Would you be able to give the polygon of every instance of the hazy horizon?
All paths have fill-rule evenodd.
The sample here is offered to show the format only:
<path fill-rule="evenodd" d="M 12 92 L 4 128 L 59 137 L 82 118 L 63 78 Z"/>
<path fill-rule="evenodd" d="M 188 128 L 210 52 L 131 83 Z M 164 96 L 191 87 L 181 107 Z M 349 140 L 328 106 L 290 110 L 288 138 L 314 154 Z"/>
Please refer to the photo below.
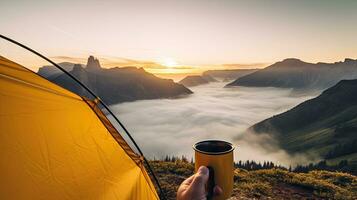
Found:
<path fill-rule="evenodd" d="M 160 78 L 168 79 L 172 79 L 176 82 L 178 82 L 184 78 L 191 75 L 202 75 L 203 72 L 210 70 L 223 70 L 256 69 L 262 69 L 268 67 L 274 63 L 284 61 L 282 60 L 278 60 L 272 63 L 266 64 L 261 63 L 241 64 L 229 64 L 212 66 L 209 67 L 197 68 L 194 70 L 190 67 L 188 72 L 183 71 L 187 67 L 182 66 L 175 69 L 167 68 L 159 63 L 139 61 L 134 61 L 140 64 L 133 65 L 129 62 L 135 62 L 122 58 L 118 58 L 125 62 L 115 62 L 116 58 L 100 57 L 96 57 L 99 61 L 102 68 L 127 67 L 131 67 L 144 68 L 147 72 L 151 73 Z M 9 43 L 5 40 L 1 41 L 0 39 L 0 45 L 8 45 L 13 52 L 22 53 L 26 54 L 28 58 L 30 57 L 38 63 L 43 63 L 35 66 L 29 64 L 28 59 L 24 59 L 21 57 L 17 57 L 6 52 L 1 52 L 6 54 L 4 55 L 0 55 L 32 70 L 35 72 L 38 72 L 39 68 L 46 66 L 51 66 L 51 64 L 39 57 L 19 47 Z M 58 64 L 66 62 L 76 64 L 86 65 L 88 57 L 92 55 L 87 55 L 89 56 L 81 58 L 77 58 L 66 56 L 61 56 L 51 57 L 51 59 Z M 357 59 L 357 58 L 351 58 L 347 57 L 343 59 L 330 62 L 331 63 L 343 62 L 346 59 Z M 159 71 L 163 69 L 167 69 L 164 73 Z M 294 59 L 298 59 L 305 62 L 307 61 L 294 57 Z M 150 67 L 144 67 L 149 63 Z M 310 62 L 315 64 L 320 62 Z M 225 68 L 226 65 L 230 67 Z M 291 58 L 285 58 L 286 60 Z"/>

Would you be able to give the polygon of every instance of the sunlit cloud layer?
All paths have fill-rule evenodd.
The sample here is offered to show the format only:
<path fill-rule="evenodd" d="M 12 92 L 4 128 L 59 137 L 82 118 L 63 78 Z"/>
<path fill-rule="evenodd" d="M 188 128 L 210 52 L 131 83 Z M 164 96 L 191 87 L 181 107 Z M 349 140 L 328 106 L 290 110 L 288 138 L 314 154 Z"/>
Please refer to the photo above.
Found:
<path fill-rule="evenodd" d="M 311 97 L 312 96 L 302 96 L 298 97 L 291 94 L 291 90 L 286 89 L 266 88 L 223 88 L 224 83 L 215 83 L 191 88 L 195 93 L 188 98 L 176 99 L 167 99 L 136 101 L 136 102 L 118 104 L 111 107 L 114 112 L 130 131 L 147 156 L 160 158 L 166 155 L 185 155 L 189 157 L 193 155 L 192 145 L 198 141 L 208 139 L 221 139 L 233 142 L 237 147 L 235 154 L 235 160 L 241 160 L 253 159 L 260 161 L 268 160 L 287 165 L 307 161 L 303 155 L 291 156 L 277 146 L 273 139 L 265 135 L 260 135 L 248 134 L 244 131 L 251 125 L 275 114 L 285 111 L 295 105 Z"/>
<path fill-rule="evenodd" d="M 228 69 L 232 68 L 235 69 L 239 68 L 237 69 L 243 69 L 247 68 L 245 69 L 258 68 L 263 68 L 269 65 L 271 63 L 231 63 L 229 64 L 222 64 L 223 67 Z"/>
<path fill-rule="evenodd" d="M 138 67 L 143 67 L 147 71 L 156 75 L 161 76 L 165 78 L 174 78 L 172 79 L 177 80 L 187 75 L 200 74 L 206 70 L 223 69 L 241 69 L 256 68 L 260 68 L 268 64 L 262 63 L 248 63 L 238 64 L 240 63 L 232 64 L 211 65 L 199 66 L 190 66 L 182 65 L 178 62 L 172 59 L 168 59 L 158 58 L 157 61 L 141 60 L 133 59 L 118 57 L 100 56 L 98 58 L 102 66 L 106 68 L 117 67 L 125 67 L 129 66 Z M 69 62 L 85 64 L 87 58 L 83 57 L 59 56 L 52 56 L 51 58 L 58 62 Z M 172 76 L 169 75 L 172 74 Z"/>

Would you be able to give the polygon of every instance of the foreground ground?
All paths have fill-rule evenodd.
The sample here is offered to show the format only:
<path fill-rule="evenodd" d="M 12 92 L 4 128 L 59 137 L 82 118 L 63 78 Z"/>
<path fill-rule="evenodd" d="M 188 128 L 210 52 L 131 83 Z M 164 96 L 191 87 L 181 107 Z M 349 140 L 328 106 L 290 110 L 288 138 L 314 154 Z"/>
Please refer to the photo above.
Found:
<path fill-rule="evenodd" d="M 280 169 L 272 169 L 249 171 L 237 168 L 234 177 L 235 182 L 233 194 L 231 199 L 316 199 L 357 199 L 357 177 L 349 174 L 336 172 L 320 171 L 312 171 L 308 173 L 295 173 Z M 177 189 L 182 181 L 193 173 L 194 167 L 192 163 L 180 161 L 171 162 L 157 161 L 151 161 L 151 164 L 159 179 L 168 199 L 175 199 Z"/>

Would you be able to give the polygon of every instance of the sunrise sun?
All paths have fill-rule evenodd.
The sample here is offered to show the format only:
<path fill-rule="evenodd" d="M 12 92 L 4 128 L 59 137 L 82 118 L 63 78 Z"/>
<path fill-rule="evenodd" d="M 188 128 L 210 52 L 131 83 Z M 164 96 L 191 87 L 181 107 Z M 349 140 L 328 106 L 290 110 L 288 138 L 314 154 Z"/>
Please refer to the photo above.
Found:
<path fill-rule="evenodd" d="M 168 68 L 173 68 L 177 66 L 178 64 L 174 59 L 170 58 L 160 58 L 158 61 L 158 63 L 162 65 L 163 66 L 167 67 Z"/>

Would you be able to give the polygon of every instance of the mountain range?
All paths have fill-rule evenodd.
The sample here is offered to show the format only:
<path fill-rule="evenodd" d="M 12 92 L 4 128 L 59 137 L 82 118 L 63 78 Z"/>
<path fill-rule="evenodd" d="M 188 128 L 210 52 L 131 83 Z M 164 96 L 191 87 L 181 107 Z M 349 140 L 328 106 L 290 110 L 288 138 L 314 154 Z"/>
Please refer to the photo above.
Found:
<path fill-rule="evenodd" d="M 228 86 L 237 86 L 260 87 L 268 87 L 291 88 L 299 90 L 321 90 L 326 89 L 334 85 L 341 80 L 348 79 L 357 79 L 357 60 L 350 59 L 346 59 L 342 62 L 328 63 L 308 63 L 298 59 L 290 58 L 276 63 L 255 72 L 239 78 L 227 85 Z"/>
<path fill-rule="evenodd" d="M 203 72 L 202 75 L 191 75 L 187 76 L 178 83 L 185 85 L 187 87 L 191 87 L 209 83 L 212 82 L 223 81 L 225 82 L 234 80 L 257 71 L 259 69 L 229 69 L 225 70 L 208 70 Z"/>
<path fill-rule="evenodd" d="M 342 80 L 334 86 L 326 90 L 320 95 L 313 99 L 308 100 L 285 112 L 267 119 L 252 126 L 248 130 L 260 134 L 269 134 L 279 142 L 280 146 L 290 153 L 302 153 L 313 156 L 318 156 L 331 161 L 337 161 L 344 159 L 357 162 L 357 80 Z"/>
<path fill-rule="evenodd" d="M 217 82 L 217 80 L 212 77 L 211 76 L 206 74 L 207 75 L 191 75 L 186 77 L 180 81 L 178 82 L 181 84 L 187 87 L 191 87 L 200 85 L 205 84 L 207 84 L 211 82 Z"/>
<path fill-rule="evenodd" d="M 206 76 L 210 76 L 218 80 L 227 81 L 231 81 L 239 78 L 257 71 L 260 69 L 227 69 L 225 70 L 208 70 L 202 73 L 204 74 L 201 75 Z"/>
<path fill-rule="evenodd" d="M 181 84 L 174 83 L 171 79 L 161 79 L 147 72 L 143 68 L 129 67 L 118 67 L 107 69 L 101 67 L 99 60 L 91 56 L 90 56 L 86 65 L 74 64 L 72 62 L 72 69 L 70 64 L 66 62 L 66 70 L 78 79 L 88 87 L 108 104 L 113 104 L 122 102 L 147 99 L 168 98 L 172 98 L 190 94 L 193 92 Z M 85 90 L 72 80 L 68 75 L 61 73 L 53 66 L 45 66 L 39 69 L 38 73 L 53 82 L 82 96 L 87 96 Z"/>
<path fill-rule="evenodd" d="M 47 66 L 40 67 L 37 73 L 42 76 L 46 78 L 53 76 L 59 75 L 63 73 L 62 71 L 55 67 L 51 65 L 47 65 Z M 58 63 L 58 65 L 68 72 L 72 70 L 74 65 L 74 63 L 66 62 L 61 62 L 63 63 Z"/>

